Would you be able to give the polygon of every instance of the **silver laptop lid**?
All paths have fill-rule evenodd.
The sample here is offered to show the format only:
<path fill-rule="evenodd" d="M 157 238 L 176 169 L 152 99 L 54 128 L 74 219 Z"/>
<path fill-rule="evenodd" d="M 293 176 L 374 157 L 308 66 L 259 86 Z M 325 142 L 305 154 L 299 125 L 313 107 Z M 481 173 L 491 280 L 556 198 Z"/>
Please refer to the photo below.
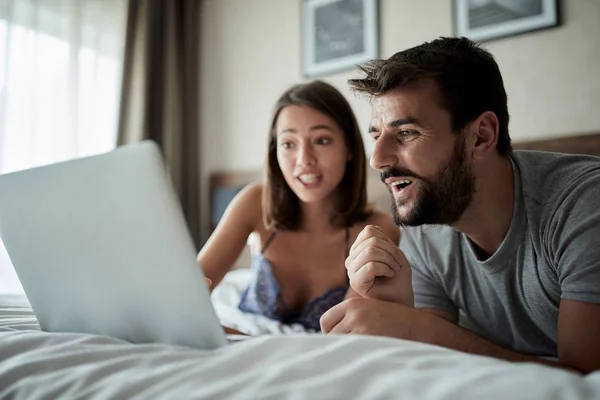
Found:
<path fill-rule="evenodd" d="M 0 235 L 42 329 L 53 332 L 79 332 L 114 336 L 134 343 L 159 342 L 208 349 L 226 344 L 225 336 L 212 307 L 202 272 L 195 259 L 196 251 L 191 239 L 178 201 L 166 172 L 157 146 L 150 141 L 122 147 L 113 152 L 0 176 Z"/>

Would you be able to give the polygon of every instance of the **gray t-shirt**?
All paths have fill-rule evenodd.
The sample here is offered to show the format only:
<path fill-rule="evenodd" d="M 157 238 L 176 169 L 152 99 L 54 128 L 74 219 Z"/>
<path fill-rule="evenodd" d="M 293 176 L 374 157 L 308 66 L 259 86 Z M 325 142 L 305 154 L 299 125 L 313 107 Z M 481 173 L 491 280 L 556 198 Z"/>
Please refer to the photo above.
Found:
<path fill-rule="evenodd" d="M 433 225 L 403 228 L 400 246 L 412 266 L 415 307 L 438 309 L 466 315 L 474 331 L 491 341 L 510 349 L 527 354 L 556 357 L 558 309 L 561 299 L 594 303 L 600 303 L 600 158 L 531 151 L 516 151 L 511 158 L 514 174 L 515 197 L 513 215 L 508 233 L 498 250 L 486 261 L 479 261 L 468 238 L 450 227 Z"/>

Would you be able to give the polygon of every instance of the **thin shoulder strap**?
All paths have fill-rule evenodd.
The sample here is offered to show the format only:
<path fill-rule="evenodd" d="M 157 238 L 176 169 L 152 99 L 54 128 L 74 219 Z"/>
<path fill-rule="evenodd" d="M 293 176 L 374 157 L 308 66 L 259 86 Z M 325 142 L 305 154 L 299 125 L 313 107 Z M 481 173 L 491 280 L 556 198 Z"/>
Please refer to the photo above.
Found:
<path fill-rule="evenodd" d="M 277 231 L 273 231 L 268 238 L 263 247 L 261 250 L 261 254 L 263 254 L 271 243 L 275 236 Z"/>
<path fill-rule="evenodd" d="M 349 229 L 347 226 L 345 234 L 345 251 L 346 259 L 349 255 L 350 246 L 349 243 Z"/>

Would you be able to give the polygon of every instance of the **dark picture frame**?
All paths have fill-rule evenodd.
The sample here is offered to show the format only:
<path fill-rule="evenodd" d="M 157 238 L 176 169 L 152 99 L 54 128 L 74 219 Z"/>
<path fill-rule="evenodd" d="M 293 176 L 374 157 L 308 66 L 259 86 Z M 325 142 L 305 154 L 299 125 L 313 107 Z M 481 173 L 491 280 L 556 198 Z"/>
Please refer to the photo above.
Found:
<path fill-rule="evenodd" d="M 558 26 L 559 22 L 558 0 L 453 0 L 455 35 L 469 37 L 472 41 L 482 42 Z"/>
<path fill-rule="evenodd" d="M 378 0 L 303 0 L 302 5 L 301 31 L 302 49 L 302 67 L 304 76 L 313 77 L 355 68 L 359 64 L 378 57 L 379 53 L 379 29 Z"/>

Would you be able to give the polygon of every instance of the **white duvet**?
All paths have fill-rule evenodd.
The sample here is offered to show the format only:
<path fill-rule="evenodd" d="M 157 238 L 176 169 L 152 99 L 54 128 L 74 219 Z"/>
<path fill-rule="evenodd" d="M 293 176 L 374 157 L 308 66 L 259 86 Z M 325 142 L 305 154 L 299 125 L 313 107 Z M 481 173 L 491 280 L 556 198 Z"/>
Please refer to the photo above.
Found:
<path fill-rule="evenodd" d="M 488 358 L 469 355 L 433 346 L 406 341 L 366 336 L 330 336 L 292 332 L 301 328 L 284 326 L 249 315 L 235 314 L 233 304 L 223 300 L 235 300 L 237 291 L 230 288 L 213 294 L 217 312 L 224 323 L 229 322 L 240 328 L 251 328 L 258 332 L 276 332 L 233 344 L 216 351 L 203 351 L 164 345 L 134 345 L 112 338 L 78 334 L 50 334 L 39 331 L 33 314 L 23 298 L 0 295 L 0 398 L 29 399 L 83 398 L 118 399 L 156 399 L 225 398 L 248 399 L 276 398 L 307 399 L 600 399 L 600 373 L 582 376 L 535 364 L 513 364 Z"/>

